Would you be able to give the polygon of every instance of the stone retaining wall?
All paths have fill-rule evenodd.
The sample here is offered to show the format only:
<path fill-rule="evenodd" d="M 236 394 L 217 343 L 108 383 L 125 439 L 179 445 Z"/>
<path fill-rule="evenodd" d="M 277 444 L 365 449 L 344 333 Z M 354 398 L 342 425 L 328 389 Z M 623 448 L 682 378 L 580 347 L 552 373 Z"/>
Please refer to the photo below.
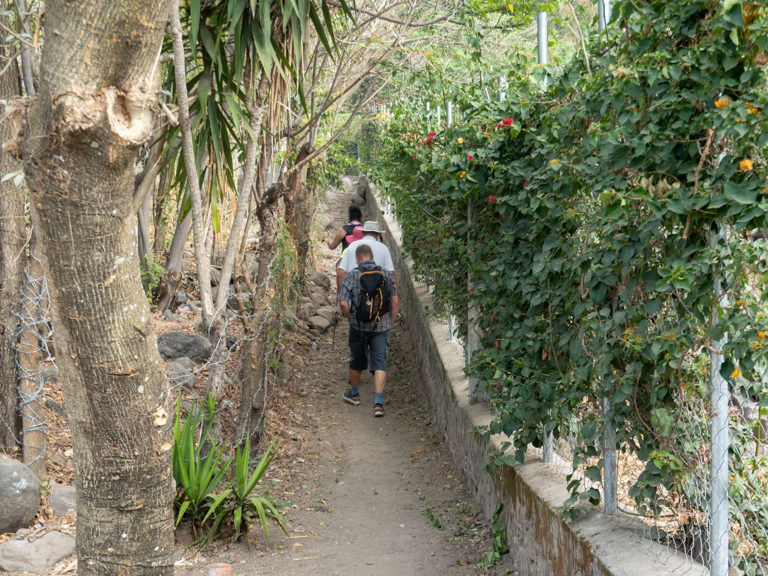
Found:
<path fill-rule="evenodd" d="M 491 411 L 484 403 L 469 404 L 467 379 L 463 372 L 463 353 L 456 343 L 450 342 L 447 326 L 436 321 L 429 313 L 431 299 L 426 287 L 413 279 L 408 259 L 402 257 L 401 233 L 395 221 L 381 212 L 375 194 L 366 194 L 365 220 L 376 219 L 388 230 L 385 239 L 394 260 L 402 310 L 413 349 L 421 360 L 420 369 L 425 395 L 447 446 L 459 468 L 466 486 L 476 493 L 478 502 L 482 502 L 486 518 L 490 519 L 499 502 L 503 502 L 509 547 L 521 576 L 697 576 L 709 573 L 705 568 L 666 546 L 641 538 L 642 526 L 623 513 L 611 518 L 595 510 L 575 522 L 566 522 L 558 509 L 568 496 L 564 476 L 556 470 L 564 467 L 543 463 L 536 455 L 529 455 L 524 464 L 504 468 L 492 477 L 485 469 L 487 447 L 476 429 L 491 422 Z M 502 439 L 494 438 L 490 441 L 498 448 Z"/>

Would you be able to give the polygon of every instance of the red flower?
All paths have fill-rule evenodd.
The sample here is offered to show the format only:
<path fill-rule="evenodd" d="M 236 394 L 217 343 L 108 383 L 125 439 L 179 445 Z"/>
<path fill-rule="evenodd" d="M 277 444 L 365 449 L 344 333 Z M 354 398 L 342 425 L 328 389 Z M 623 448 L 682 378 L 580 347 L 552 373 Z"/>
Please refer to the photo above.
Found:
<path fill-rule="evenodd" d="M 436 132 L 429 132 L 428 136 L 430 137 L 428 138 L 434 138 L 436 136 Z"/>
<path fill-rule="evenodd" d="M 523 184 L 524 187 L 527 187 L 528 186 L 528 182 L 526 181 L 524 181 Z"/>
<path fill-rule="evenodd" d="M 413 154 L 412 157 L 413 158 L 415 159 L 417 157 L 416 154 Z"/>
<path fill-rule="evenodd" d="M 509 126 L 513 124 L 514 120 L 509 117 L 506 117 L 502 122 L 505 126 Z"/>
<path fill-rule="evenodd" d="M 474 293 L 474 289 L 469 289 L 468 292 L 471 295 L 475 294 Z"/>
<path fill-rule="evenodd" d="M 493 195 L 489 195 L 487 198 L 487 201 L 493 204 L 497 203 L 498 201 L 498 200 L 497 196 Z"/>
<path fill-rule="evenodd" d="M 471 161 L 473 160 L 473 156 L 471 155 L 472 154 L 468 155 L 467 159 L 469 160 L 467 161 Z"/>

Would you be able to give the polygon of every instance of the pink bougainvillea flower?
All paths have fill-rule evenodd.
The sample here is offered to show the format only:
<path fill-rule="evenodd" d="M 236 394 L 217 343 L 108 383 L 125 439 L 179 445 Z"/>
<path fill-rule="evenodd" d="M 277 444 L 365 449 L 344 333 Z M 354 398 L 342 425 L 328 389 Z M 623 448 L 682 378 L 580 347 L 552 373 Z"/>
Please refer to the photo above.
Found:
<path fill-rule="evenodd" d="M 512 118 L 508 117 L 501 122 L 506 126 L 510 126 L 512 125 L 514 121 Z"/>
<path fill-rule="evenodd" d="M 428 138 L 434 138 L 436 136 L 436 132 L 429 132 L 428 136 L 430 137 Z"/>
<path fill-rule="evenodd" d="M 413 154 L 412 157 L 414 159 L 417 157 L 416 154 Z"/>
<path fill-rule="evenodd" d="M 501 128 L 502 127 L 502 123 L 500 121 L 496 126 L 497 128 Z"/>
<path fill-rule="evenodd" d="M 524 181 L 523 184 L 524 187 L 527 187 L 528 186 L 528 182 L 526 181 Z"/>
<path fill-rule="evenodd" d="M 473 160 L 473 155 L 469 154 L 467 158 L 469 162 Z"/>
<path fill-rule="evenodd" d="M 497 203 L 498 201 L 498 200 L 497 196 L 493 195 L 489 195 L 487 198 L 487 201 L 493 204 Z"/>

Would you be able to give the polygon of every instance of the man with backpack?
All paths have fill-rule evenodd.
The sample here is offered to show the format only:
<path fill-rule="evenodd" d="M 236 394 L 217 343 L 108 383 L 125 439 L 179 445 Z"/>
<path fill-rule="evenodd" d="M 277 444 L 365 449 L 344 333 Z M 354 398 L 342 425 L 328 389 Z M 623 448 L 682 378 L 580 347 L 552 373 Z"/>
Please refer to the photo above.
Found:
<path fill-rule="evenodd" d="M 391 271 L 376 264 L 372 247 L 361 240 L 352 245 L 349 251 L 354 251 L 357 267 L 349 271 L 344 277 L 339 296 L 339 304 L 343 315 L 349 319 L 349 344 L 350 348 L 349 377 L 350 387 L 342 392 L 343 400 L 353 405 L 360 405 L 359 387 L 362 371 L 367 368 L 373 373 L 374 397 L 374 417 L 384 416 L 383 401 L 383 394 L 386 381 L 386 365 L 389 349 L 389 337 L 392 318 L 399 314 L 399 301 L 394 277 Z M 370 351 L 370 364 L 367 358 Z"/>
<path fill-rule="evenodd" d="M 394 275 L 394 267 L 392 258 L 388 248 L 381 240 L 384 231 L 380 229 L 377 221 L 366 221 L 361 230 L 363 237 L 351 246 L 361 242 L 369 245 L 373 253 L 376 265 L 380 266 L 384 269 L 390 271 Z M 337 291 L 340 291 L 342 283 L 346 274 L 351 270 L 358 266 L 354 250 L 347 249 L 344 253 L 341 260 L 336 269 L 337 281 Z"/>

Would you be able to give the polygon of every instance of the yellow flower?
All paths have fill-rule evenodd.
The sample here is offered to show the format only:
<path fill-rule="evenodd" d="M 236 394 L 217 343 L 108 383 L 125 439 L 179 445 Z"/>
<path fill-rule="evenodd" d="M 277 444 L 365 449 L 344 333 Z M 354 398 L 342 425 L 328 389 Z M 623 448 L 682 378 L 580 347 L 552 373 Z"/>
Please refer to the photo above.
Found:
<path fill-rule="evenodd" d="M 722 100 L 726 106 L 727 105 L 730 104 L 732 101 L 727 97 L 723 97 Z"/>
<path fill-rule="evenodd" d="M 753 169 L 753 162 L 749 159 L 744 159 L 740 161 L 739 166 L 740 170 L 745 171 L 749 171 Z"/>
<path fill-rule="evenodd" d="M 735 368 L 731 375 L 731 378 L 739 378 L 741 375 L 740 369 L 739 368 Z"/>
<path fill-rule="evenodd" d="M 672 339 L 674 338 L 674 334 L 673 333 L 669 333 L 666 335 L 667 339 Z"/>
<path fill-rule="evenodd" d="M 464 178 L 466 176 L 466 172 L 465 171 L 461 171 L 459 175 L 460 178 Z"/>
<path fill-rule="evenodd" d="M 511 14 L 512 13 L 514 12 L 514 5 L 511 3 L 508 4 L 508 8 Z"/>
<path fill-rule="evenodd" d="M 720 99 L 719 99 L 714 102 L 716 108 L 723 109 L 727 106 L 726 105 L 724 101 Z"/>
<path fill-rule="evenodd" d="M 433 54 L 434 53 L 431 49 L 426 52 L 427 57 L 431 57 Z"/>
<path fill-rule="evenodd" d="M 743 304 L 743 300 L 738 300 L 736 303 L 737 306 L 742 306 Z"/>
<path fill-rule="evenodd" d="M 550 165 L 554 166 L 559 163 L 559 161 L 558 159 L 554 159 L 549 162 Z"/>
<path fill-rule="evenodd" d="M 463 138 L 459 137 L 457 140 L 458 145 L 459 144 L 463 144 L 464 142 Z"/>
<path fill-rule="evenodd" d="M 762 331 L 758 333 L 758 336 L 760 339 L 764 339 L 766 335 L 767 334 L 763 331 Z"/>

